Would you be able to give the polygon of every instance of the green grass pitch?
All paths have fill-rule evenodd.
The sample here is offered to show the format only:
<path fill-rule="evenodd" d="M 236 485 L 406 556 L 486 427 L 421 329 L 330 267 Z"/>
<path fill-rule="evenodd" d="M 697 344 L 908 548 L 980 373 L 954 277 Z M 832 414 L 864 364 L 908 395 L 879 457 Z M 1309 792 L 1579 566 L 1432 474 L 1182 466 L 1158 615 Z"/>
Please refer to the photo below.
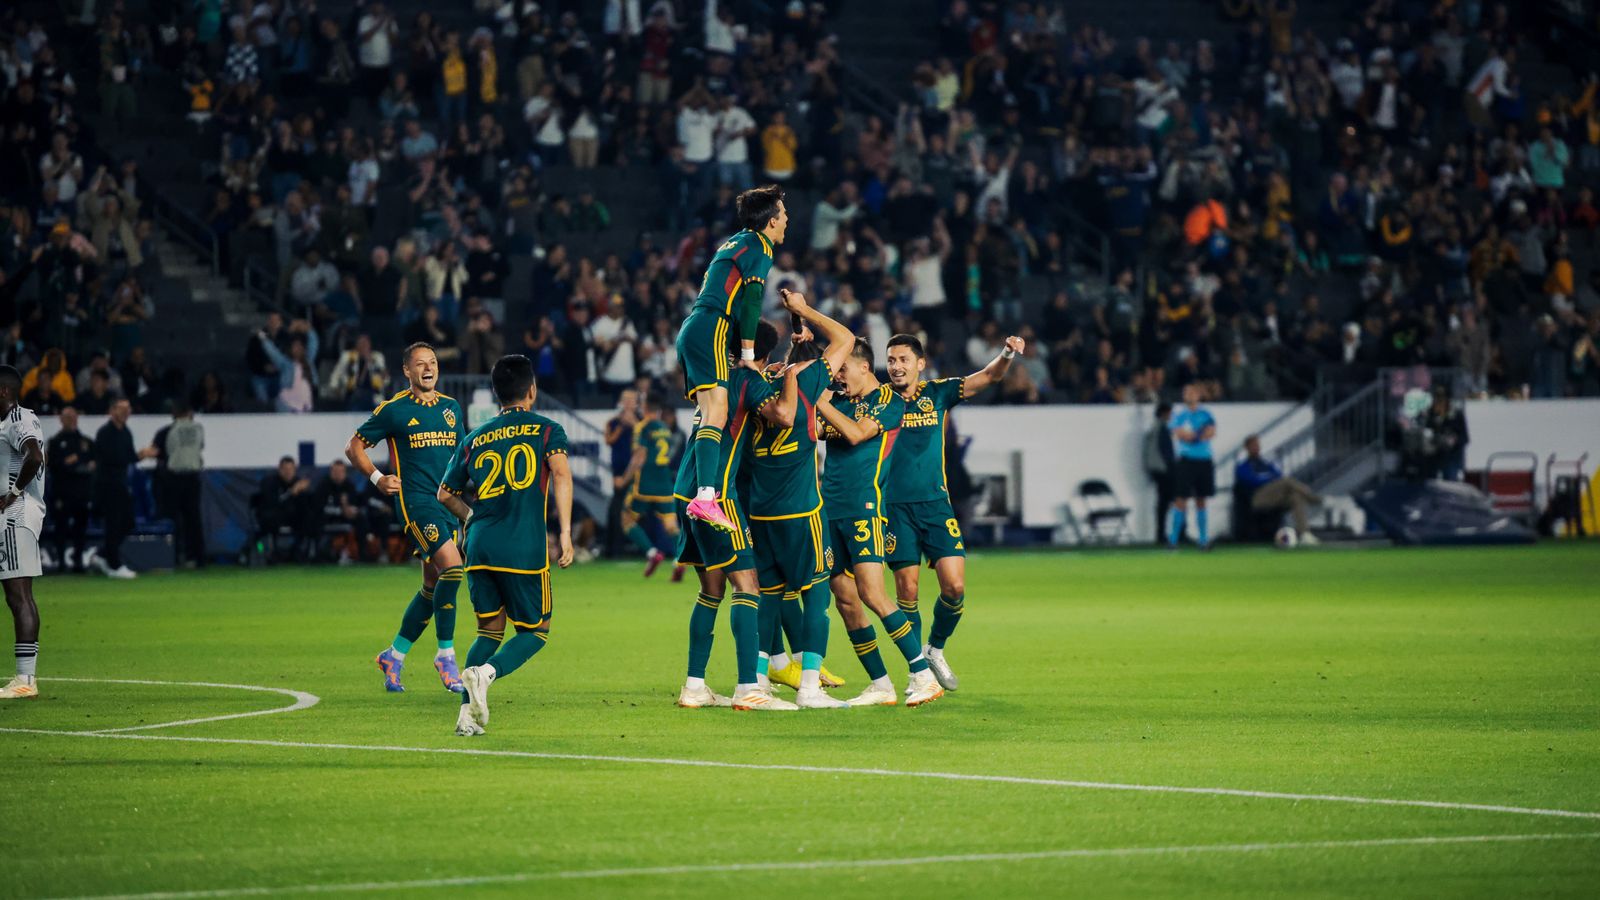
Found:
<path fill-rule="evenodd" d="M 768 714 L 674 708 L 694 587 L 640 579 L 637 565 L 597 563 L 557 573 L 551 646 L 493 691 L 490 735 L 469 741 L 452 735 L 457 703 L 431 672 L 432 634 L 408 658 L 407 694 L 385 695 L 371 657 L 386 644 L 415 582 L 414 568 L 287 569 L 150 576 L 131 583 L 47 577 L 36 585 L 42 611 L 42 699 L 0 705 L 0 897 L 201 892 L 218 897 L 346 888 L 401 895 L 725 897 L 1166 896 L 1596 897 L 1600 888 L 1600 544 L 1521 548 L 1296 552 L 976 554 L 969 564 L 967 615 L 949 651 L 964 689 L 927 707 Z M 95 736 L 33 733 L 115 729 L 283 707 L 288 696 L 221 688 L 52 681 L 51 676 L 257 685 L 313 693 L 321 702 L 293 712 Z M 829 666 L 859 690 L 864 677 L 836 620 Z M 713 658 L 712 684 L 731 689 L 732 643 L 723 614 Z M 1115 785 L 1339 796 L 1317 799 L 1119 788 Z M 1440 806 L 1355 803 L 1355 798 L 1442 801 Z M 954 773 L 1025 780 L 946 779 L 894 773 Z M 883 641 L 892 676 L 904 687 L 904 665 Z M 739 762 L 744 768 L 693 766 L 667 761 Z M 460 647 L 471 641 L 471 616 L 462 616 Z"/>

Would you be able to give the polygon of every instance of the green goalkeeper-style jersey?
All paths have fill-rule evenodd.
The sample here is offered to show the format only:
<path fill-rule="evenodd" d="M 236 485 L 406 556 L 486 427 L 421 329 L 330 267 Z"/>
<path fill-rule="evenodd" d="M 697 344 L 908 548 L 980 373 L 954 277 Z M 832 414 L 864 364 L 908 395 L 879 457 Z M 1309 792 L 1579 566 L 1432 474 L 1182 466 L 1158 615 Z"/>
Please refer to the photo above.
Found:
<path fill-rule="evenodd" d="M 673 491 L 675 472 L 671 465 L 672 432 L 670 428 L 660 420 L 648 419 L 636 424 L 634 430 L 634 447 L 643 449 L 645 453 L 643 463 L 635 475 L 631 492 L 641 499 L 657 501 L 670 501 Z"/>
<path fill-rule="evenodd" d="M 469 434 L 455 454 L 442 483 L 448 491 L 464 495 L 474 487 L 473 514 L 468 523 L 466 568 L 528 574 L 544 573 L 549 567 L 546 521 L 549 486 L 548 458 L 567 452 L 567 438 L 561 425 L 536 413 L 511 409 L 500 414 Z"/>
<path fill-rule="evenodd" d="M 744 450 L 754 429 L 760 409 L 778 397 L 778 390 L 758 373 L 743 367 L 736 367 L 730 372 L 728 384 L 729 399 L 727 424 L 719 444 L 720 454 L 716 490 L 723 499 L 737 497 L 737 483 L 735 479 L 744 456 Z M 680 464 L 674 486 L 675 497 L 686 501 L 694 499 L 696 492 L 696 468 L 691 454 L 686 452 Z M 700 414 L 696 411 L 691 434 L 700 428 Z"/>
<path fill-rule="evenodd" d="M 763 420 L 758 422 L 747 467 L 749 488 L 745 499 L 751 520 L 795 518 L 815 513 L 822 504 L 818 479 L 817 454 L 819 433 L 815 405 L 832 380 L 832 372 L 825 359 L 819 358 L 797 375 L 797 406 L 794 426 L 781 428 Z"/>
<path fill-rule="evenodd" d="M 894 446 L 891 470 L 885 485 L 886 501 L 892 504 L 948 499 L 945 465 L 945 425 L 948 411 L 964 400 L 964 377 L 953 377 L 918 383 L 911 397 L 905 399 L 905 413 L 900 424 L 900 432 Z"/>
<path fill-rule="evenodd" d="M 741 336 L 752 340 L 761 312 L 761 302 L 766 278 L 773 262 L 771 243 L 758 232 L 743 230 L 732 236 L 720 246 L 707 267 L 700 292 L 693 307 L 708 309 L 739 323 Z M 761 290 L 751 291 L 742 305 L 740 299 L 744 287 L 750 284 L 762 285 Z"/>
<path fill-rule="evenodd" d="M 859 399 L 842 396 L 833 397 L 832 404 L 845 415 L 857 420 L 873 419 L 881 426 L 876 436 L 853 446 L 831 425 L 824 428 L 827 456 L 823 474 L 823 496 L 827 517 L 857 519 L 863 516 L 879 517 L 884 515 L 885 485 L 891 474 L 891 453 L 896 442 L 905 408 L 904 400 L 888 385 L 882 385 Z"/>
<path fill-rule="evenodd" d="M 401 491 L 395 498 L 402 520 L 408 524 L 414 517 L 408 510 L 408 504 L 438 507 L 436 493 L 448 466 L 465 432 L 465 419 L 461 407 L 453 398 L 436 393 L 430 402 L 419 400 L 409 389 L 380 404 L 356 431 L 357 436 L 369 449 L 384 441 L 388 444 L 392 464 L 401 482 Z"/>

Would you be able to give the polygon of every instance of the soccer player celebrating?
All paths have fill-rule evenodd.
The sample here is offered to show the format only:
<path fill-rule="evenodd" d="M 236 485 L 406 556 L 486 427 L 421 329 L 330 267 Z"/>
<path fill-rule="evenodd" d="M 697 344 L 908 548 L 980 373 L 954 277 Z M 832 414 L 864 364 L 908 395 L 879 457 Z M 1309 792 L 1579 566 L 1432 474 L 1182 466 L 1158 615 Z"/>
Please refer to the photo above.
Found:
<path fill-rule="evenodd" d="M 631 483 L 624 508 L 624 529 L 627 537 L 648 558 L 644 576 L 650 577 L 667 557 L 667 548 L 676 546 L 677 524 L 672 494 L 675 473 L 671 465 L 672 433 L 664 418 L 670 413 L 658 395 L 649 394 L 643 404 L 643 418 L 634 426 L 632 456 L 623 477 Z M 683 567 L 678 565 L 673 574 L 673 581 L 681 580 Z"/>
<path fill-rule="evenodd" d="M 743 191 L 736 199 L 736 217 L 743 229 L 723 243 L 706 269 L 700 293 L 678 334 L 676 348 L 685 377 L 686 397 L 697 405 L 697 423 L 684 457 L 692 468 L 692 484 L 687 516 L 731 535 L 741 530 L 718 501 L 717 474 L 726 454 L 716 449 L 730 420 L 730 336 L 737 325 L 739 367 L 757 370 L 756 340 L 767 274 L 771 267 L 774 246 L 783 241 L 788 221 L 782 189 L 775 184 Z"/>
<path fill-rule="evenodd" d="M 567 458 L 567 438 L 561 425 L 532 411 L 537 392 L 532 361 L 524 355 L 507 355 L 496 362 L 490 378 L 502 412 L 467 435 L 453 458 L 437 492 L 437 500 L 464 522 L 468 531 L 466 572 L 478 629 L 461 676 L 466 689 L 456 727 L 457 736 L 482 735 L 489 719 L 488 687 L 520 667 L 548 643 L 553 600 L 546 529 L 548 500 L 552 492 L 556 498 L 560 568 L 569 567 L 575 555 L 571 536 L 572 478 Z M 508 621 L 516 633 L 508 640 L 504 638 Z"/>
<path fill-rule="evenodd" d="M 1174 482 L 1174 503 L 1172 508 L 1169 533 L 1169 548 L 1176 549 L 1185 529 L 1185 514 L 1188 501 L 1194 501 L 1198 544 L 1201 550 L 1210 550 L 1207 501 L 1215 492 L 1215 479 L 1211 443 L 1216 431 L 1216 420 L 1209 411 L 1200 405 L 1201 396 L 1199 386 L 1192 383 L 1183 388 L 1183 407 L 1173 414 L 1169 429 L 1176 440 L 1176 468 Z"/>
<path fill-rule="evenodd" d="M 959 683 L 944 655 L 944 647 L 959 622 L 964 606 L 964 540 L 949 499 L 945 468 L 945 429 L 947 413 L 956 405 L 1002 381 L 1014 357 L 1024 352 L 1024 340 L 1009 336 L 1000 354 L 981 370 L 966 376 L 927 381 L 920 378 L 926 367 L 925 351 L 918 337 L 901 333 L 888 341 L 887 364 L 890 381 L 906 406 L 884 491 L 889 500 L 887 515 L 887 562 L 894 575 L 898 605 L 912 621 L 914 635 L 922 635 L 918 596 L 920 563 L 925 557 L 938 578 L 940 593 L 924 653 L 941 687 L 954 692 Z"/>
<path fill-rule="evenodd" d="M 853 646 L 871 681 L 863 693 L 848 701 L 852 706 L 893 705 L 898 701 L 877 647 L 874 631 L 862 603 L 880 618 L 886 631 L 908 661 L 910 672 L 906 702 L 911 707 L 936 700 L 944 693 L 931 671 L 909 618 L 888 599 L 883 583 L 884 539 L 883 535 L 884 487 L 890 468 L 890 458 L 906 405 L 889 385 L 881 385 L 874 374 L 872 349 L 864 339 L 854 339 L 851 354 L 837 374 L 845 392 L 818 405 L 828 449 L 823 476 L 823 498 L 827 513 L 825 564 L 832 574 L 832 591 Z"/>
<path fill-rule="evenodd" d="M 36 414 L 18 404 L 23 378 L 16 368 L 0 364 L 0 442 L 7 491 L 0 499 L 0 582 L 14 622 L 16 674 L 0 691 L 0 700 L 37 698 L 36 669 L 39 629 L 39 618 L 31 584 L 42 572 L 39 544 L 46 509 L 43 497 L 44 437 Z"/>
<path fill-rule="evenodd" d="M 776 428 L 793 428 L 797 390 L 794 376 L 786 376 L 780 393 L 757 368 L 737 367 L 728 374 L 729 417 L 727 438 L 719 443 L 720 455 L 714 479 L 723 513 L 737 527 L 730 534 L 688 513 L 698 474 L 687 453 L 680 466 L 674 492 L 679 520 L 679 563 L 695 567 L 701 588 L 690 617 L 688 673 L 677 703 L 686 708 L 726 706 L 747 710 L 796 710 L 797 705 L 773 696 L 769 685 L 760 683 L 759 587 L 748 524 L 741 508 L 735 479 L 758 417 Z M 711 691 L 704 681 L 716 618 L 727 584 L 733 585 L 731 618 L 738 675 L 732 700 Z M 763 362 L 777 346 L 776 330 L 768 323 L 760 322 L 753 351 Z"/>
<path fill-rule="evenodd" d="M 348 460 L 384 494 L 394 496 L 397 514 L 423 563 L 423 585 L 407 606 L 394 642 L 375 658 L 388 692 L 403 692 L 401 674 L 405 657 L 433 618 L 439 646 L 434 665 L 446 689 L 459 693 L 463 691 L 453 645 L 456 593 L 463 579 L 462 559 L 456 544 L 457 520 L 434 496 L 465 430 L 465 418 L 457 401 L 436 391 L 439 366 L 432 346 L 419 342 L 405 348 L 402 369 L 410 387 L 378 406 L 352 437 L 345 451 Z M 370 460 L 367 450 L 386 441 L 394 474 L 383 475 Z"/>
<path fill-rule="evenodd" d="M 799 641 L 790 640 L 800 657 L 795 672 L 769 671 L 769 676 L 799 689 L 795 703 L 802 708 L 835 708 L 849 705 L 822 692 L 822 665 L 828 634 L 828 574 L 824 566 L 825 542 L 822 498 L 818 488 L 816 406 L 854 347 L 854 335 L 843 325 L 809 307 L 801 293 L 782 290 L 785 308 L 828 342 L 826 351 L 816 357 L 814 344 L 796 339 L 790 350 L 791 369 L 783 377 L 795 379 L 798 407 L 793 426 L 758 424 L 749 463 L 749 510 L 762 599 L 761 630 L 765 650 L 780 648 L 779 620 L 785 617 L 785 606 L 799 601 L 802 617 Z M 785 665 L 769 659 L 769 665 Z"/>

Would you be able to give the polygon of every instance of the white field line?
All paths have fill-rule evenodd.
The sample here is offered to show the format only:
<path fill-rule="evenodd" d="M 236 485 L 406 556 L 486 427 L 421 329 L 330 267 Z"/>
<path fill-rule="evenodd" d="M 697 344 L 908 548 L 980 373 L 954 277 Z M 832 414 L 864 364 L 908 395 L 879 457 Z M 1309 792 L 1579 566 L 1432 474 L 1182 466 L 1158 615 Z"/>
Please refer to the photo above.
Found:
<path fill-rule="evenodd" d="M 1579 833 L 1506 834 L 1286 842 L 1143 847 L 1066 849 L 1028 852 L 1004 852 L 873 859 L 808 860 L 531 872 L 398 881 L 232 888 L 111 895 L 95 895 L 78 900 L 194 900 L 265 895 L 395 891 L 469 887 L 561 880 L 578 880 L 720 874 L 890 868 L 935 864 L 1006 863 L 1094 858 L 1114 858 L 1279 852 L 1599 839 L 1600 832 Z"/>
<path fill-rule="evenodd" d="M 1336 803 L 1498 813 L 1546 817 L 1600 820 L 1600 812 L 1526 807 L 1491 804 L 1265 791 L 1225 788 L 1115 783 L 999 775 L 827 766 L 731 762 L 708 760 L 506 750 L 465 747 L 428 747 L 155 735 L 105 732 L 78 732 L 21 728 L 0 728 L 0 732 L 110 739 L 177 742 L 300 749 L 433 754 L 644 765 L 924 779 L 1078 789 L 1236 797 L 1255 799 Z"/>
<path fill-rule="evenodd" d="M 307 692 L 265 686 L 198 682 L 64 677 L 52 677 L 39 681 L 58 682 L 124 684 L 213 688 L 275 693 L 290 697 L 295 701 L 291 705 L 271 709 L 117 728 L 97 729 L 72 733 L 88 735 L 109 734 L 165 728 L 284 713 L 305 709 L 317 704 L 321 698 Z"/>

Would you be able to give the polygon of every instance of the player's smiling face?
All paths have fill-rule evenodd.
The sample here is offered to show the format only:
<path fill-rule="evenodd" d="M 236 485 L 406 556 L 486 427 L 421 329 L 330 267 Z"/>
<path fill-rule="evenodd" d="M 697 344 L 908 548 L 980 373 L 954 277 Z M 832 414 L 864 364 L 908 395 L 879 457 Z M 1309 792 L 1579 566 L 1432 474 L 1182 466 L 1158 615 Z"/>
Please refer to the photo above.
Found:
<path fill-rule="evenodd" d="M 405 373 L 413 388 L 429 393 L 435 389 L 438 375 L 438 363 L 435 353 L 426 349 L 417 349 L 405 366 Z"/>
<path fill-rule="evenodd" d="M 890 347 L 887 353 L 887 369 L 891 384 L 900 392 L 916 384 L 925 368 L 925 361 L 917 356 L 909 347 L 903 346 Z"/>
<path fill-rule="evenodd" d="M 769 236 L 774 244 L 781 244 L 784 239 L 788 222 L 788 217 L 785 202 L 780 200 L 777 207 L 777 214 L 772 221 L 773 224 L 769 225 Z"/>

